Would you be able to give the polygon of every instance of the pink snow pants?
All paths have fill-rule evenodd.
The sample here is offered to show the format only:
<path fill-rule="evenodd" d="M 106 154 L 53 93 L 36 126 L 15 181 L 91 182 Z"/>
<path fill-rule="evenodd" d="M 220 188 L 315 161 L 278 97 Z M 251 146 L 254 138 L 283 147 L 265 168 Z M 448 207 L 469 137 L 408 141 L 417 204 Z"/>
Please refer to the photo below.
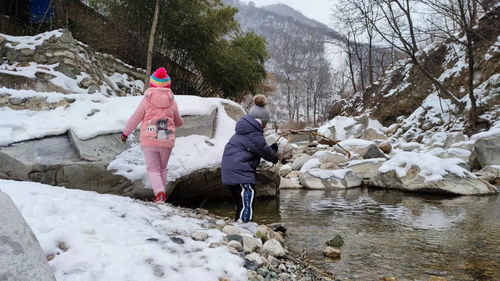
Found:
<path fill-rule="evenodd" d="M 172 148 L 160 147 L 143 147 L 143 152 L 147 169 L 149 180 L 155 195 L 161 192 L 165 192 L 165 187 L 167 183 L 167 166 L 169 158 L 171 154 Z"/>

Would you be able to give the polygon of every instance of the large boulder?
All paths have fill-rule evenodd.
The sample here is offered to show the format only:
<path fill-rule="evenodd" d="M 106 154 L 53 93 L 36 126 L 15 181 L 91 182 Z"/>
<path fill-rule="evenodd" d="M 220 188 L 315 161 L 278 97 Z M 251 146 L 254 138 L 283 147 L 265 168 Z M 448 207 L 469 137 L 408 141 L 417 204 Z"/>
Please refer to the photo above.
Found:
<path fill-rule="evenodd" d="M 312 169 L 302 174 L 299 177 L 301 185 L 308 189 L 324 189 L 331 190 L 346 189 L 350 188 L 359 187 L 362 183 L 362 178 L 353 173 L 351 170 L 330 170 L 316 169 Z"/>
<path fill-rule="evenodd" d="M 0 178 L 40 182 L 46 184 L 93 191 L 101 193 L 110 193 L 141 198 L 149 198 L 152 194 L 152 190 L 144 188 L 141 183 L 133 182 L 122 176 L 113 174 L 107 170 L 107 161 L 101 161 L 90 162 L 80 158 L 80 154 L 75 149 L 68 136 L 49 137 L 38 140 L 27 141 L 22 143 L 5 147 L 0 147 Z"/>
<path fill-rule="evenodd" d="M 464 195 L 472 195 L 491 194 L 498 193 L 498 189 L 494 186 L 485 181 L 478 178 L 465 169 L 458 165 L 464 162 L 455 158 L 447 159 L 443 159 L 427 154 L 404 152 L 395 155 L 392 159 L 385 162 L 379 169 L 376 175 L 370 179 L 370 184 L 379 187 L 393 189 L 400 189 L 408 191 Z"/>
<path fill-rule="evenodd" d="M 0 191 L 0 276 L 0 280 L 23 281 L 26 280 L 49 281 L 55 281 L 55 280 L 44 253 L 36 237 L 8 195 Z"/>
<path fill-rule="evenodd" d="M 474 148 L 473 152 L 471 156 L 476 158 L 481 168 L 483 168 L 492 165 L 500 165 L 500 135 L 495 136 L 487 137 L 477 139 L 474 144 Z"/>
<path fill-rule="evenodd" d="M 500 184 L 500 165 L 491 165 L 493 166 L 488 166 L 476 172 L 476 175 L 480 178 L 491 183 L 492 184 L 499 186 Z"/>
<path fill-rule="evenodd" d="M 314 156 L 319 158 L 319 159 L 322 164 L 331 163 L 335 164 L 337 165 L 342 164 L 348 161 L 348 157 L 343 154 L 337 152 L 325 151 L 319 151 L 314 154 Z"/>
<path fill-rule="evenodd" d="M 359 155 L 364 159 L 379 158 L 385 158 L 384 153 L 380 150 L 375 142 L 365 140 L 355 139 L 349 139 L 343 141 L 339 143 L 341 146 L 349 151 Z"/>
<path fill-rule="evenodd" d="M 372 158 L 374 159 L 360 160 L 351 161 L 344 167 L 350 170 L 355 174 L 359 176 L 364 179 L 369 179 L 376 175 L 378 170 L 386 160 L 385 158 Z"/>
<path fill-rule="evenodd" d="M 174 181 L 169 183 L 167 187 L 167 194 L 174 200 L 188 200 L 192 199 L 196 200 L 228 198 L 232 197 L 227 187 L 222 184 L 221 179 L 221 170 L 219 166 L 216 167 L 200 169 L 179 178 Z M 271 168 L 260 165 L 257 170 L 256 194 L 255 196 L 259 198 L 271 198 L 276 197 L 279 189 L 280 183 L 279 168 L 275 165 Z"/>
<path fill-rule="evenodd" d="M 213 109 L 209 114 L 187 115 L 182 116 L 184 123 L 182 127 L 176 129 L 176 137 L 179 137 L 193 135 L 202 135 L 211 138 L 214 136 L 217 123 L 216 124 L 217 109 Z"/>

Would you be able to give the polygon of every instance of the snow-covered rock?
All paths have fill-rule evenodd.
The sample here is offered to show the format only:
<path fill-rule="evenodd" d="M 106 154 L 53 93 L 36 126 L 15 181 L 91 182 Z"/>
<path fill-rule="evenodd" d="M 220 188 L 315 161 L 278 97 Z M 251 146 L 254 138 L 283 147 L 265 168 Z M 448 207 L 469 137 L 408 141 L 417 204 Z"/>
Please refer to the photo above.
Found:
<path fill-rule="evenodd" d="M 383 158 L 385 157 L 384 153 L 380 150 L 375 142 L 365 140 L 355 139 L 349 139 L 338 143 L 343 147 L 349 151 L 359 155 L 364 159 L 377 158 Z"/>
<path fill-rule="evenodd" d="M 358 160 L 350 161 L 345 167 L 350 170 L 355 174 L 359 176 L 364 179 L 369 179 L 373 177 L 381 166 L 386 160 L 385 158 L 372 158 L 374 159 Z"/>
<path fill-rule="evenodd" d="M 340 170 L 332 170 L 313 169 L 301 174 L 299 177 L 301 185 L 308 189 L 321 189 L 334 190 L 351 188 L 358 187 L 362 184 L 362 178 L 355 174 L 350 170 L 346 169 Z"/>
<path fill-rule="evenodd" d="M 293 170 L 291 165 L 289 164 L 288 164 L 281 166 L 281 168 L 279 170 L 279 175 L 282 177 L 284 177 L 289 174 Z"/>
<path fill-rule="evenodd" d="M 21 182 L 0 180 L 1 189 L 11 197 L 39 240 L 45 255 L 55 255 L 49 264 L 57 280 L 64 281 L 76 280 L 83 281 L 92 281 L 99 280 L 116 281 L 129 280 L 133 281 L 146 280 L 155 280 L 166 277 L 170 280 L 217 280 L 222 279 L 247 281 L 247 273 L 241 258 L 230 253 L 227 247 L 221 246 L 210 248 L 210 244 L 222 241 L 224 234 L 215 228 L 216 219 L 205 216 L 193 217 L 193 213 L 167 204 L 163 205 L 143 202 L 124 197 L 50 186 L 29 182 Z M 190 238 L 190 234 L 197 231 L 207 233 L 209 237 L 204 241 L 196 241 Z M 63 251 L 58 246 L 62 241 L 69 250 Z M 39 280 L 39 278 L 30 278 L 22 280 Z"/>
<path fill-rule="evenodd" d="M 0 279 L 5 280 L 27 280 L 56 281 L 47 261 L 46 256 L 32 230 L 28 225 L 14 203 L 8 195 L 0 191 L 0 253 Z"/>
<path fill-rule="evenodd" d="M 420 144 L 416 142 L 410 142 L 408 143 L 400 143 L 399 147 L 401 150 L 409 152 L 417 150 L 420 148 Z"/>
<path fill-rule="evenodd" d="M 476 158 L 481 168 L 482 167 L 486 167 L 492 165 L 500 165 L 500 133 L 497 135 L 493 135 L 485 137 L 477 138 L 474 144 L 473 156 L 470 156 Z"/>
<path fill-rule="evenodd" d="M 378 148 L 384 153 L 389 154 L 392 150 L 392 146 L 390 142 L 384 141 L 386 142 L 381 142 L 377 144 Z"/>
<path fill-rule="evenodd" d="M 376 175 L 370 180 L 371 184 L 379 187 L 395 189 L 400 189 L 417 192 L 423 192 L 444 193 L 462 195 L 473 195 L 498 193 L 497 188 L 486 182 L 478 178 L 467 170 L 458 165 L 465 163 L 461 160 L 456 158 L 442 159 L 429 154 L 406 152 L 402 152 L 393 156 L 393 158 L 385 162 L 379 169 Z"/>
<path fill-rule="evenodd" d="M 312 158 L 303 164 L 300 170 L 301 173 L 305 173 L 307 171 L 312 169 L 317 168 L 322 164 L 320 160 L 321 159 L 316 158 Z"/>
<path fill-rule="evenodd" d="M 500 185 L 500 165 L 493 165 L 485 167 L 474 174 L 478 175 L 480 179 L 482 179 L 491 183 L 498 186 Z"/>
<path fill-rule="evenodd" d="M 302 155 L 298 157 L 292 162 L 291 166 L 294 171 L 296 171 L 300 170 L 305 163 L 310 160 L 314 158 L 313 156 L 307 155 Z"/>
<path fill-rule="evenodd" d="M 344 163 L 348 161 L 348 158 L 343 154 L 337 152 L 325 151 L 320 151 L 316 153 L 315 152 L 314 156 L 319 158 L 322 164 L 329 163 L 340 164 Z"/>
<path fill-rule="evenodd" d="M 351 117 L 337 116 L 333 119 L 327 122 L 322 126 L 318 130 L 319 133 L 338 141 L 345 140 L 351 138 L 357 138 L 363 135 L 363 134 L 368 127 L 373 131 L 367 133 L 367 136 L 373 136 L 373 132 L 377 133 L 377 136 L 381 136 L 384 134 L 380 131 L 383 127 L 378 121 L 370 119 L 365 115 L 355 117 Z"/>
<path fill-rule="evenodd" d="M 380 131 L 376 130 L 373 128 L 366 128 L 363 133 L 360 137 L 362 139 L 371 141 L 378 140 L 386 140 L 387 138 L 387 136 Z"/>

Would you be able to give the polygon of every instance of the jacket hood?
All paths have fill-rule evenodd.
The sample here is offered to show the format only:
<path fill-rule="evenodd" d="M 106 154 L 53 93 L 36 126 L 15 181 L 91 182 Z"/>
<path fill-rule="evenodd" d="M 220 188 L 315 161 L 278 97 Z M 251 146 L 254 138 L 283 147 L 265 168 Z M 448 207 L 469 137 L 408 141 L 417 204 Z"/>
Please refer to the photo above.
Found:
<path fill-rule="evenodd" d="M 173 95 L 172 91 L 168 88 L 150 88 L 146 90 L 145 95 L 146 99 L 154 106 L 158 108 L 166 108 L 170 106 L 172 104 L 173 100 Z"/>
<path fill-rule="evenodd" d="M 263 130 L 260 123 L 252 116 L 250 115 L 246 115 L 239 120 L 236 125 L 235 130 L 237 134 L 242 135 L 248 134 L 254 132 L 258 132 L 263 133 Z"/>

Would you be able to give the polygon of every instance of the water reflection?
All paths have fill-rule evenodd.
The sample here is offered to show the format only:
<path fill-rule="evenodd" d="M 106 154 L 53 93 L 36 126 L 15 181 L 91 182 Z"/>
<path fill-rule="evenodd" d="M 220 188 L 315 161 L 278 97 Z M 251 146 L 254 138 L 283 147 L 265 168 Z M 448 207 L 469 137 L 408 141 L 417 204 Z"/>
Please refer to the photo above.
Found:
<path fill-rule="evenodd" d="M 261 223 L 282 222 L 289 230 L 288 240 L 292 249 L 298 252 L 307 251 L 309 259 L 317 265 L 334 272 L 337 278 L 344 280 L 375 280 L 383 276 L 392 276 L 400 280 L 426 280 L 431 275 L 443 276 L 451 280 L 500 280 L 500 207 L 500 200 L 498 196 L 475 197 L 458 197 L 424 196 L 394 191 L 359 189 L 340 191 L 282 191 L 279 201 L 257 201 L 256 220 Z M 346 242 L 342 248 L 342 259 L 338 261 L 324 260 L 321 254 L 325 241 L 340 232 Z M 207 206 L 212 212 L 224 215 L 234 213 L 233 206 L 229 203 L 230 208 L 211 205 Z"/>

